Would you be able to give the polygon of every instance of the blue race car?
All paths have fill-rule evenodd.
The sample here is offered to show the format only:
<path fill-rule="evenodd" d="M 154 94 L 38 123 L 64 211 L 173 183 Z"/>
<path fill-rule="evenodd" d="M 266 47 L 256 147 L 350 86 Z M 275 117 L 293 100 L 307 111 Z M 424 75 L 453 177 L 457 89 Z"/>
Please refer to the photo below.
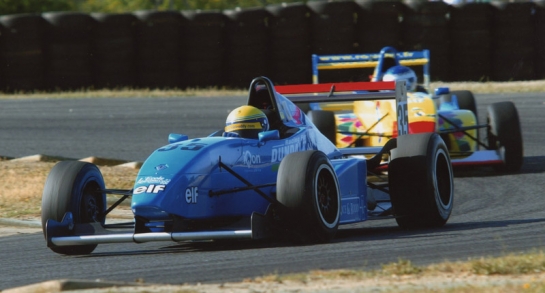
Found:
<path fill-rule="evenodd" d="M 100 169 L 93 164 L 77 161 L 62 161 L 53 167 L 45 183 L 42 200 L 42 225 L 48 248 L 57 253 L 71 255 L 91 253 L 98 244 L 131 242 L 216 240 L 221 239 L 260 239 L 269 237 L 317 243 L 331 241 L 340 225 L 375 219 L 396 219 L 399 226 L 409 228 L 442 226 L 447 222 L 453 207 L 453 184 L 452 169 L 447 147 L 437 133 L 408 134 L 406 90 L 403 82 L 350 83 L 282 86 L 283 95 L 279 94 L 269 79 L 259 76 L 251 82 L 247 104 L 234 110 L 228 117 L 225 128 L 206 137 L 189 139 L 186 135 L 170 134 L 169 144 L 154 151 L 143 164 L 131 190 L 106 189 Z M 320 102 L 329 100 L 396 99 L 399 136 L 380 148 L 358 148 L 338 149 L 293 102 Z M 107 224 L 106 219 L 111 210 L 130 197 L 134 220 L 129 223 Z M 123 195 L 119 200 L 107 208 L 106 194 Z"/>

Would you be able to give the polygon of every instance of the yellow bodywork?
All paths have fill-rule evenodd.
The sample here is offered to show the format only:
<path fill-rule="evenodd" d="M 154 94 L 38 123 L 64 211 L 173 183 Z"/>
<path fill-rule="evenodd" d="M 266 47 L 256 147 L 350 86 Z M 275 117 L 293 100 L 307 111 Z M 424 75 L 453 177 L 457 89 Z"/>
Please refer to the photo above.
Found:
<path fill-rule="evenodd" d="M 372 101 L 358 101 L 351 103 L 329 103 L 320 105 L 322 109 L 335 112 L 337 129 L 336 146 L 342 148 L 360 146 L 383 146 L 391 138 L 397 136 L 396 104 L 394 100 L 376 100 Z M 437 132 L 443 130 L 453 129 L 455 127 L 439 116 L 435 101 L 426 93 L 408 93 L 409 127 L 409 133 Z M 462 132 L 456 132 L 443 135 L 451 152 L 465 152 L 476 150 L 477 142 Z M 441 111 L 441 115 L 457 126 L 476 126 L 476 117 L 470 110 L 457 110 Z M 466 130 L 466 132 L 473 137 L 477 138 L 477 130 Z"/>

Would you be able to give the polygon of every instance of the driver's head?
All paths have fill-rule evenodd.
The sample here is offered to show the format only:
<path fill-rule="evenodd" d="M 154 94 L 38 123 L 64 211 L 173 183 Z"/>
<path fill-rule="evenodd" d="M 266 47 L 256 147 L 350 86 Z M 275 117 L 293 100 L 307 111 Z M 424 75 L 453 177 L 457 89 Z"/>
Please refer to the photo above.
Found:
<path fill-rule="evenodd" d="M 247 105 L 244 105 L 233 110 L 228 116 L 226 122 L 225 131 L 230 132 L 237 133 L 240 137 L 249 138 L 257 138 L 259 132 L 266 131 L 269 129 L 269 123 L 267 118 L 265 114 L 260 110 L 255 107 Z"/>
<path fill-rule="evenodd" d="M 404 80 L 406 83 L 407 91 L 412 92 L 416 90 L 417 84 L 417 78 L 415 73 L 411 68 L 404 66 L 398 65 L 390 68 L 384 73 L 382 81 L 400 81 Z"/>

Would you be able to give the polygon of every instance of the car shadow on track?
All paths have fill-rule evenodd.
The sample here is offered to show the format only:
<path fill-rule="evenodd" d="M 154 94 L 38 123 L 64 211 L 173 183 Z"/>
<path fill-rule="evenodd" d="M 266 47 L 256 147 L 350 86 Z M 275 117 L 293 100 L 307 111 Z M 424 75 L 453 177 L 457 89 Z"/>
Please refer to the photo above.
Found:
<path fill-rule="evenodd" d="M 126 245 L 118 251 L 99 252 L 95 252 L 89 255 L 79 256 L 85 258 L 100 257 L 123 256 L 146 255 L 152 255 L 175 254 L 197 252 L 230 251 L 268 248 L 289 247 L 294 245 L 289 243 L 266 240 L 225 240 L 219 242 L 213 241 L 174 243 L 172 245 L 164 246 L 160 246 L 156 243 L 148 249 L 128 250 Z"/>
<path fill-rule="evenodd" d="M 119 247 L 119 251 L 98 252 L 79 257 L 100 257 L 166 254 L 175 254 L 197 252 L 235 251 L 289 247 L 291 248 L 309 246 L 366 241 L 378 241 L 398 239 L 440 237 L 444 234 L 449 234 L 460 231 L 466 231 L 478 229 L 486 229 L 501 228 L 509 226 L 525 225 L 539 223 L 545 223 L 545 218 L 538 218 L 534 219 L 490 221 L 449 223 L 443 227 L 439 228 L 415 229 L 403 229 L 392 223 L 376 227 L 368 227 L 363 223 L 351 225 L 339 229 L 335 238 L 328 244 L 313 244 L 295 243 L 287 241 L 267 240 L 248 240 L 230 241 L 226 240 L 218 241 L 186 242 L 163 246 L 156 244 L 141 244 L 147 247 L 143 249 L 129 250 L 127 245 L 114 247 L 111 249 L 115 250 Z"/>
<path fill-rule="evenodd" d="M 458 167 L 454 168 L 454 176 L 459 178 L 468 177 L 486 177 L 503 176 L 517 174 L 534 174 L 545 173 L 545 156 L 528 156 L 524 158 L 523 164 L 520 171 L 514 172 L 509 173 L 497 171 L 492 167 L 488 166 L 462 167 Z"/>
<path fill-rule="evenodd" d="M 537 218 L 533 219 L 513 220 L 488 221 L 468 222 L 460 222 L 448 223 L 444 226 L 439 228 L 407 229 L 403 229 L 397 226 L 371 227 L 358 227 L 339 230 L 334 241 L 338 242 L 342 242 L 366 240 L 386 240 L 399 238 L 416 237 L 439 235 L 442 233 L 450 233 L 460 231 L 466 231 L 478 229 L 483 229 L 511 227 L 519 225 L 524 225 L 540 223 L 545 223 L 545 218 Z"/>

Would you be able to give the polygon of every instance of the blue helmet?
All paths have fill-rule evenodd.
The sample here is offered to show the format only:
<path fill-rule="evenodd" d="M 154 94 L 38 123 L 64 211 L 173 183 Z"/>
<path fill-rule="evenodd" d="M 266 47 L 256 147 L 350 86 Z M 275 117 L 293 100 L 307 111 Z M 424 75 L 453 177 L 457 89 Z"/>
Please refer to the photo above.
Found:
<path fill-rule="evenodd" d="M 398 65 L 390 68 L 385 72 L 383 77 L 383 81 L 402 81 L 402 80 L 406 81 L 406 87 L 409 92 L 416 90 L 417 84 L 417 78 L 415 72 L 411 69 L 405 66 Z"/>

